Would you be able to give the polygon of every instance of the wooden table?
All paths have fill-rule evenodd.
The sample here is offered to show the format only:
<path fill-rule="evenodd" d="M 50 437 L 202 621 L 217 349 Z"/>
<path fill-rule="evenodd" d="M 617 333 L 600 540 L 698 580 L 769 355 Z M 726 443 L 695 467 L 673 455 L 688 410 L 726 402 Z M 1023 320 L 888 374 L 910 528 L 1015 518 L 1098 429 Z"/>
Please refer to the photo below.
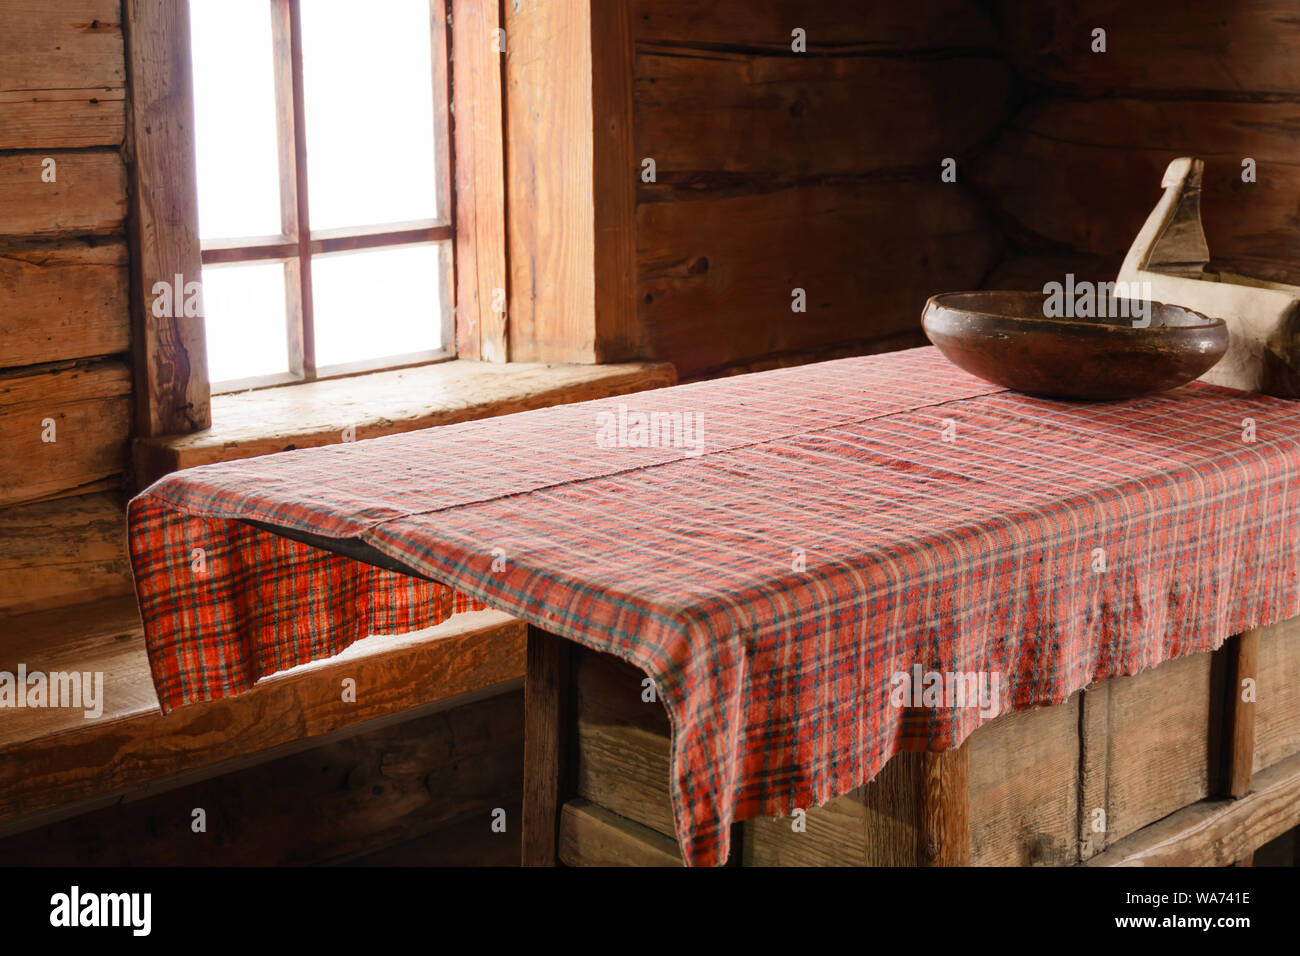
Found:
<path fill-rule="evenodd" d="M 750 820 L 734 825 L 730 865 L 1098 865 L 1121 864 L 1224 865 L 1247 860 L 1256 848 L 1300 823 L 1300 617 L 1230 639 L 1219 651 L 1176 659 L 1137 675 L 1097 682 L 1059 706 L 1000 716 L 976 731 L 959 749 L 945 753 L 899 753 L 873 781 L 808 812 L 800 830 L 791 818 Z M 523 862 L 528 865 L 681 865 L 669 796 L 669 724 L 663 705 L 645 700 L 645 674 L 615 658 L 529 627 L 525 692 L 526 727 Z M 1253 680 L 1258 704 L 1236 690 Z"/>

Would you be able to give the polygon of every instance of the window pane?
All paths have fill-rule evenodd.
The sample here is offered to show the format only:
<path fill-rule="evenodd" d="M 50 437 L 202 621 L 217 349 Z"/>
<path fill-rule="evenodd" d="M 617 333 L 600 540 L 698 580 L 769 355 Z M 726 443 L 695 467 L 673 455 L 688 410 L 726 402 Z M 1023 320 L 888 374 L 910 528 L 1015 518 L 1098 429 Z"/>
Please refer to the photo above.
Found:
<path fill-rule="evenodd" d="M 278 152 L 269 0 L 191 0 L 191 49 L 193 66 L 200 239 L 275 235 L 281 232 Z"/>
<path fill-rule="evenodd" d="M 284 263 L 278 262 L 209 266 L 203 269 L 203 298 L 210 381 L 218 383 L 232 380 L 287 372 L 289 368 L 287 348 Z"/>
<path fill-rule="evenodd" d="M 317 368 L 440 348 L 440 262 L 436 243 L 316 256 L 312 261 L 313 308 L 315 319 Z"/>
<path fill-rule="evenodd" d="M 430 10 L 429 0 L 391 0 L 358 6 L 354 0 L 311 0 L 302 4 L 302 25 L 310 219 L 312 231 L 432 218 L 436 212 Z"/>

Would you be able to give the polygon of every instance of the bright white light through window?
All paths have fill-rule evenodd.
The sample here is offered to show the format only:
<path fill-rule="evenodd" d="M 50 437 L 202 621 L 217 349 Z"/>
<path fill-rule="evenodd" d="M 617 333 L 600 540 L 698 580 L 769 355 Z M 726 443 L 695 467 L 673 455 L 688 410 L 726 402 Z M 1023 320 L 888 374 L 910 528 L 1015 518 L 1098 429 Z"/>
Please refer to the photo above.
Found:
<path fill-rule="evenodd" d="M 433 93 L 430 42 L 430 6 L 427 0 L 385 0 L 360 6 L 353 0 L 304 0 L 302 7 L 308 174 L 312 228 L 320 230 L 435 217 L 436 198 L 433 126 Z"/>
<path fill-rule="evenodd" d="M 191 4 L 191 25 L 200 234 L 202 240 L 277 235 L 281 230 L 278 152 L 269 0 L 204 0 Z"/>
<path fill-rule="evenodd" d="M 425 244 L 319 256 L 313 260 L 313 283 L 316 317 L 317 357 L 322 366 L 398 355 L 404 352 L 437 349 L 440 343 L 437 319 L 439 267 L 437 246 Z M 412 338 L 412 329 L 423 329 L 423 339 Z"/>
<path fill-rule="evenodd" d="M 449 355 L 453 342 L 443 341 L 450 273 L 451 224 L 439 219 L 438 184 L 449 180 L 445 124 L 445 91 L 434 78 L 445 75 L 445 56 L 443 5 L 429 0 L 390 0 L 362 5 L 352 0 L 190 0 L 199 208 L 209 378 L 218 389 L 235 384 L 263 384 L 296 368 L 307 378 L 410 363 Z M 285 263 L 310 254 L 311 295 L 299 282 L 308 269 L 286 270 Z M 306 196 L 296 183 L 296 163 L 306 160 Z M 302 83 L 302 115 L 295 115 L 293 83 Z M 293 31 L 301 38 L 301 63 L 293 62 Z M 310 236 L 299 235 L 300 213 L 310 222 Z M 289 319 L 300 315 L 304 330 L 289 329 Z"/>
<path fill-rule="evenodd" d="M 288 372 L 289 367 L 285 318 L 285 270 L 282 262 L 259 262 L 255 263 L 208 266 L 204 268 L 202 277 L 209 376 L 215 382 Z"/>

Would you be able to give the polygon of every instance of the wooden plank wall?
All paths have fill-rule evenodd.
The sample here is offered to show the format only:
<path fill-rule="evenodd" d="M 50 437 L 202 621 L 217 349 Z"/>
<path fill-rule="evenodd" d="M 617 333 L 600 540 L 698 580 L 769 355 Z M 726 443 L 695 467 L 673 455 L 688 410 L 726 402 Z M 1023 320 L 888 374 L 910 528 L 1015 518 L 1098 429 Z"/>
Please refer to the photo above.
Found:
<path fill-rule="evenodd" d="M 0 10 L 0 246 L 0 530 L 0 615 L 89 600 L 129 590 L 120 495 L 132 426 L 126 234 L 126 172 L 121 153 L 125 126 L 125 63 L 120 0 L 5 0 Z"/>
<path fill-rule="evenodd" d="M 1008 236 L 1008 256 L 989 284 L 1032 289 L 1071 270 L 1078 276 L 1113 279 L 1130 243 L 1159 197 L 1161 176 L 1169 160 L 1186 154 L 1204 158 L 1203 219 L 1212 256 L 1251 274 L 1277 278 L 1293 277 L 1300 260 L 1300 231 L 1296 227 L 1300 188 L 1300 63 L 1294 53 L 1300 41 L 1300 23 L 1293 0 L 1238 0 L 1225 4 L 1196 4 L 1167 0 L 1137 4 L 1108 0 L 1045 4 L 1034 0 L 997 0 L 994 8 L 1007 58 L 1022 79 L 1024 102 L 993 145 L 976 161 L 975 182 L 994 206 Z M 1242 159 L 1257 161 L 1257 183 L 1242 182 Z M 1092 53 L 1092 30 L 1106 29 L 1106 53 Z"/>
<path fill-rule="evenodd" d="M 919 5 L 830 0 L 814 4 L 782 0 L 631 0 L 634 45 L 634 152 L 639 175 L 644 159 L 655 161 L 655 182 L 637 181 L 637 309 L 646 355 L 674 362 L 682 380 L 764 366 L 920 344 L 920 313 L 926 297 L 937 291 L 977 287 L 999 258 L 1000 230 L 968 183 L 968 166 L 1009 114 L 1013 77 L 996 49 L 997 27 L 978 2 L 945 0 Z M 957 159 L 957 183 L 941 182 L 941 160 Z M 792 30 L 805 30 L 807 53 L 792 51 Z M 791 310 L 795 288 L 806 290 L 807 312 Z"/>
<path fill-rule="evenodd" d="M 150 431 L 135 415 L 127 242 L 126 69 L 121 0 L 0 0 L 0 644 L 11 636 L 5 618 L 131 593 L 124 513 L 131 436 Z M 478 849 L 514 839 L 501 858 L 517 859 L 518 819 L 513 809 L 508 836 L 493 841 L 485 808 L 517 805 L 521 770 L 521 700 L 509 694 L 321 748 L 164 795 L 24 834 L 0 844 L 0 859 L 18 862 L 304 862 L 339 858 L 416 837 L 447 824 L 470 828 Z M 206 838 L 189 831 L 189 808 L 208 806 L 210 824 Z"/>

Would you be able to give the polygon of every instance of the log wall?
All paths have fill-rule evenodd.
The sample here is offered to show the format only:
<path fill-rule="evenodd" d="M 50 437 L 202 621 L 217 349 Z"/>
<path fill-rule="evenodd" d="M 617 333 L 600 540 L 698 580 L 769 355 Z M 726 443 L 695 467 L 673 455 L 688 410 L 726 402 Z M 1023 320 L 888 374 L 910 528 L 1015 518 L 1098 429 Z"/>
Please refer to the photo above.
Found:
<path fill-rule="evenodd" d="M 125 55 L 119 0 L 5 0 L 0 11 L 0 227 L 0 517 L 0 615 L 74 603 L 128 590 L 120 496 L 132 426 L 129 313 L 127 308 L 126 175 L 122 154 L 125 117 Z"/>
<path fill-rule="evenodd" d="M 1300 259 L 1300 106 L 1300 69 L 1294 52 L 1300 42 L 1300 21 L 1290 0 L 1246 0 L 1210 5 L 1161 0 L 1140 4 L 1106 0 L 1046 4 L 1028 0 L 998 0 L 993 6 L 1004 54 L 1021 81 L 1022 104 L 976 164 L 974 181 L 995 211 L 1008 239 L 1008 255 L 989 284 L 1030 289 L 1073 270 L 1078 276 L 1113 279 L 1130 243 L 1159 197 L 1161 176 L 1170 159 L 1190 154 L 1206 160 L 1201 212 L 1211 253 L 1244 273 L 1279 278 L 1294 274 Z M 1256 160 L 1256 183 L 1242 182 L 1242 160 Z M 1106 52 L 1092 52 L 1094 28 L 1106 30 Z"/>
<path fill-rule="evenodd" d="M 981 3 L 951 0 L 905 5 L 838 0 L 809 4 L 788 0 L 631 0 L 634 48 L 634 151 L 639 170 L 652 158 L 655 181 L 638 183 L 636 213 L 638 318 L 645 355 L 674 362 L 682 380 L 770 365 L 921 344 L 919 318 L 925 299 L 937 290 L 977 287 L 1000 256 L 1001 236 L 996 222 L 967 182 L 966 166 L 1011 113 L 1012 75 L 997 48 L 998 28 Z M 943 158 L 957 160 L 957 182 L 940 181 Z M 806 294 L 806 312 L 792 311 L 795 288 Z M 806 53 L 792 50 L 795 29 L 804 30 Z"/>

